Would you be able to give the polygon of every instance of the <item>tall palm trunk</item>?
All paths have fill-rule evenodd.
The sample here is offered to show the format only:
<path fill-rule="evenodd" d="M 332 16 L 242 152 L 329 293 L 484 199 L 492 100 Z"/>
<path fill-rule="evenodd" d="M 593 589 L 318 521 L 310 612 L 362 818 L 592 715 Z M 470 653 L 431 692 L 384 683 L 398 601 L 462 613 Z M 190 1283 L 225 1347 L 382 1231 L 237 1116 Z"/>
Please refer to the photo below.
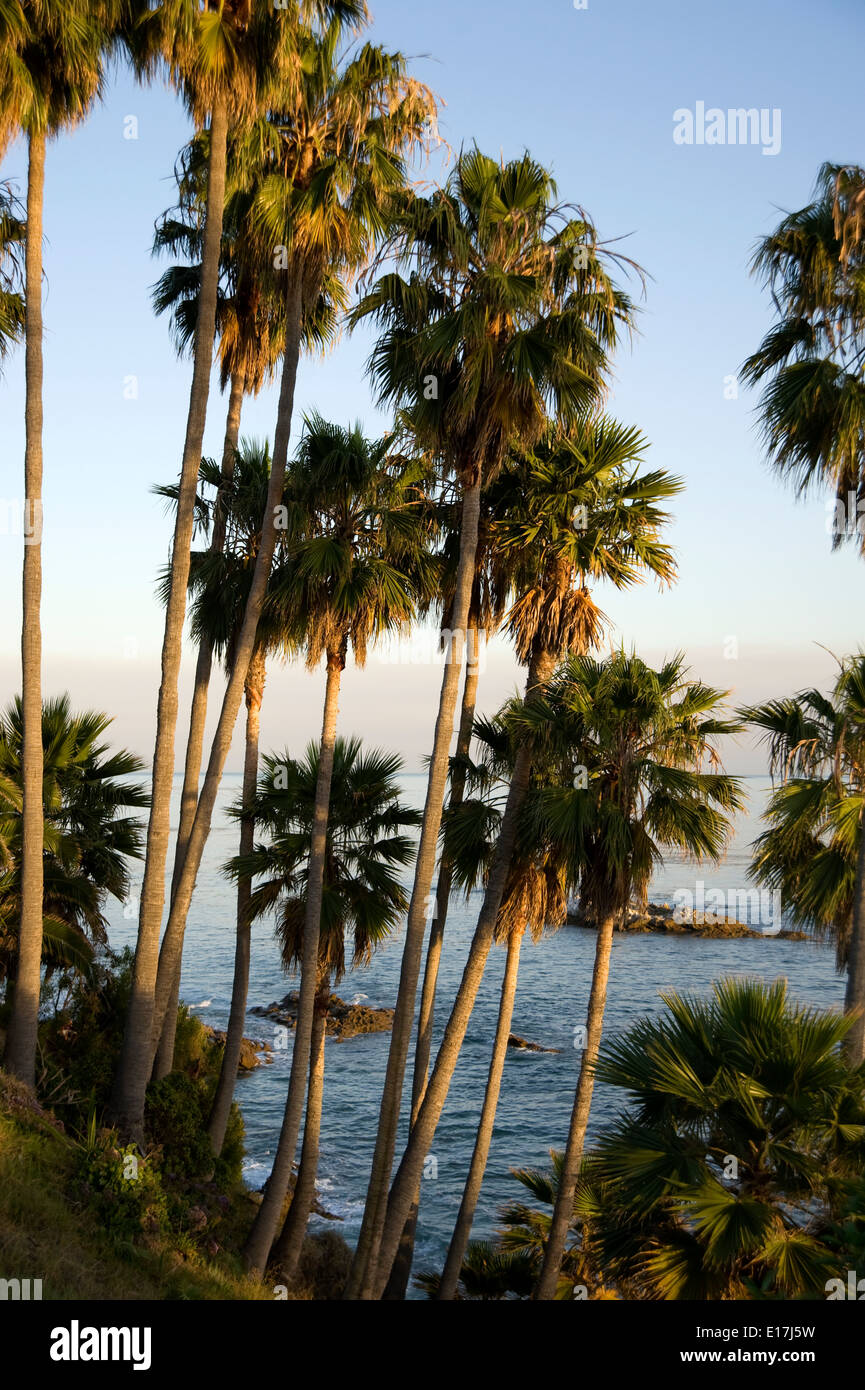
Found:
<path fill-rule="evenodd" d="M 516 991 L 523 931 L 518 929 L 509 933 L 505 971 L 501 989 L 500 1003 L 493 1049 L 484 1100 L 471 1162 L 456 1223 L 450 1244 L 437 1296 L 438 1300 L 454 1299 L 480 1193 L 491 1143 L 511 1028 Z"/>
<path fill-rule="evenodd" d="M 536 1300 L 551 1300 L 555 1298 L 567 1234 L 573 1215 L 574 1196 L 581 1166 L 594 1084 L 594 1069 L 602 1034 L 615 916 L 611 914 L 604 918 L 598 930 L 592 982 L 587 1017 L 587 1043 L 582 1057 L 563 1166 L 540 1275 L 534 1294 Z"/>
<path fill-rule="evenodd" d="M 286 340 L 272 464 L 258 550 L 241 626 L 235 643 L 233 659 L 185 857 L 172 900 L 160 958 L 149 1053 L 152 1064 L 164 1020 L 169 994 L 168 985 L 180 963 L 185 926 L 203 850 L 209 834 L 212 817 L 243 694 L 249 665 L 256 643 L 258 625 L 266 594 L 276 542 L 277 516 L 283 493 L 300 345 L 302 314 L 302 283 L 299 275 L 293 278 L 287 290 L 287 317 Z"/>
<path fill-rule="evenodd" d="M 220 1073 L 210 1115 L 208 1129 L 214 1153 L 217 1157 L 221 1152 L 235 1088 L 243 1040 L 249 977 L 251 930 L 248 914 L 252 883 L 251 877 L 245 876 L 238 879 L 234 974 L 229 1017 Z M 242 799 L 245 813 L 241 821 L 239 850 L 241 857 L 253 851 L 255 822 L 252 814 L 257 788 L 259 752 L 260 712 L 265 680 L 265 656 L 261 648 L 257 648 L 250 663 L 245 688 L 247 714 Z M 163 1029 L 163 1039 L 173 1020 L 176 1028 L 177 1006 L 167 1015 Z"/>
<path fill-rule="evenodd" d="M 441 856 L 436 891 L 435 914 L 430 931 L 418 1019 L 412 1090 L 411 1124 L 414 1124 L 426 1087 L 430 1061 L 436 989 L 452 883 L 452 869 L 446 858 Z M 468 650 L 457 751 L 457 758 L 467 757 L 470 749 L 476 704 L 479 673 L 479 662 L 470 660 L 472 651 L 477 653 L 478 629 L 472 624 L 468 631 Z M 405 1297 L 413 1255 L 421 1189 L 419 1184 L 401 1239 L 399 1249 L 384 1296 L 387 1300 L 399 1300 Z M 451 782 L 449 809 L 455 809 L 462 803 L 465 784 L 465 771 L 458 765 Z"/>
<path fill-rule="evenodd" d="M 858 1012 L 844 1043 L 845 1054 L 851 1066 L 856 1066 L 865 1061 L 865 815 L 859 829 L 860 834 L 854 894 L 853 916 L 847 966 L 847 981 L 845 995 L 845 1012 Z"/>
<path fill-rule="evenodd" d="M 309 1217 L 314 1205 L 319 1155 L 325 1061 L 326 1024 L 330 997 L 329 978 L 326 974 L 317 991 L 310 1050 L 309 1079 L 300 1166 L 289 1210 L 281 1233 L 273 1249 L 273 1261 L 285 1279 L 291 1282 L 297 1271 Z"/>
<path fill-rule="evenodd" d="M 212 670 L 212 647 L 203 640 L 199 645 L 190 715 L 179 823 L 176 841 L 172 885 L 172 899 L 175 893 L 197 804 L 210 679 Z M 221 472 L 223 482 L 230 480 L 234 470 L 244 392 L 244 374 L 237 371 L 231 378 Z M 153 1079 L 160 1079 L 172 1069 L 177 1009 L 179 1001 L 180 973 L 179 967 L 175 972 L 161 1036 L 153 1070 Z M 224 546 L 227 519 L 224 496 L 217 499 L 209 550 L 210 554 L 221 554 Z"/>
<path fill-rule="evenodd" d="M 46 137 L 36 130 L 29 135 L 25 275 L 25 477 L 22 639 L 22 777 L 23 791 L 21 881 L 21 906 L 16 983 L 4 1059 L 6 1070 L 30 1087 L 34 1085 L 41 975 L 43 911 L 43 836 L 44 832 L 41 664 L 41 604 L 42 570 L 41 554 L 43 453 L 42 448 L 43 405 L 42 236 Z"/>
<path fill-rule="evenodd" d="M 447 1095 L 483 975 L 512 861 L 519 815 L 528 788 L 532 761 L 531 745 L 526 743 L 517 751 L 498 840 L 485 894 L 461 980 L 431 1076 L 413 1128 L 393 1183 L 388 1201 L 377 1269 L 368 1279 L 366 1297 L 379 1298 L 389 1277 L 402 1232 Z M 526 698 L 531 699 L 546 683 L 555 667 L 555 657 L 546 650 L 535 652 L 527 679 Z"/>
<path fill-rule="evenodd" d="M 174 770 L 174 751 L 178 706 L 178 690 L 195 502 L 209 392 L 215 327 L 226 174 L 227 106 L 219 100 L 211 113 L 205 224 L 203 238 L 200 294 L 194 346 L 194 364 L 172 551 L 170 583 L 162 651 L 162 670 L 157 709 L 157 727 L 152 773 L 152 789 L 134 971 L 122 1047 L 111 1104 L 114 1119 L 125 1133 L 138 1136 L 143 1128 L 144 1096 L 153 1061 L 153 1028 L 160 931 L 165 895 L 165 874 L 170 833 L 170 807 Z"/>
<path fill-rule="evenodd" d="M 311 840 L 305 910 L 297 1019 L 286 1107 L 274 1163 L 265 1194 L 243 1252 L 246 1268 L 260 1274 L 265 1271 L 281 1210 L 290 1181 L 299 1131 L 309 1063 L 317 984 L 320 923 L 327 842 L 327 830 L 341 678 L 345 663 L 346 648 L 344 643 L 341 649 L 327 653 L 327 678 Z"/>
<path fill-rule="evenodd" d="M 377 1135 L 361 1229 L 345 1293 L 346 1298 L 365 1297 L 378 1263 L 378 1253 L 385 1221 L 389 1186 L 398 1127 L 404 1076 L 411 1036 L 432 879 L 434 873 L 459 688 L 463 651 L 460 641 L 459 661 L 453 659 L 453 646 L 445 661 L 412 894 L 407 919 L 405 939 Z M 478 539 L 481 481 L 480 476 L 464 491 L 460 536 L 460 550 L 452 612 L 454 631 L 462 635 L 467 631 Z"/>

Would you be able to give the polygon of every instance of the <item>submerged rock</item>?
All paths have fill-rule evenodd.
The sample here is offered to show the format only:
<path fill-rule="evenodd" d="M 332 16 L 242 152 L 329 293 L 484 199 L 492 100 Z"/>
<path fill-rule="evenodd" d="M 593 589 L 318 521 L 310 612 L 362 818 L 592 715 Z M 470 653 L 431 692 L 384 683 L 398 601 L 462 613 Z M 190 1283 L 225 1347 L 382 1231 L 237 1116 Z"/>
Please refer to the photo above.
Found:
<path fill-rule="evenodd" d="M 335 994 L 331 994 L 325 1030 L 339 1041 L 365 1033 L 388 1031 L 392 1028 L 394 1009 L 368 1007 L 364 1005 L 348 1003 Z M 292 1030 L 296 1027 L 297 1019 L 298 995 L 296 991 L 286 995 L 282 1001 L 275 1001 L 267 1006 L 257 1006 L 250 1009 L 251 1013 L 270 1019 L 276 1024 Z"/>

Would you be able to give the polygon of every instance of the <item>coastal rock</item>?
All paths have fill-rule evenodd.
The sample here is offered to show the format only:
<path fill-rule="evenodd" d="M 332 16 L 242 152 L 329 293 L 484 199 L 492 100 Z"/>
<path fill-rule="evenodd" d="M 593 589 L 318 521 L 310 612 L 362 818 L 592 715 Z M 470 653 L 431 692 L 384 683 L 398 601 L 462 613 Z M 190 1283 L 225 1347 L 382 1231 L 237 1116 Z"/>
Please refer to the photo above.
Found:
<path fill-rule="evenodd" d="M 507 1046 L 522 1050 L 544 1053 L 559 1053 L 562 1049 L 545 1047 L 537 1043 L 532 1042 L 518 1035 L 512 1033 L 509 1034 Z"/>
<path fill-rule="evenodd" d="M 793 931 L 765 932 L 734 919 L 717 920 L 717 914 L 711 911 L 699 912 L 693 909 L 682 922 L 676 918 L 682 914 L 667 903 L 630 908 L 626 924 L 615 927 L 617 931 L 690 935 L 711 938 L 777 938 L 789 940 L 808 940 L 806 932 Z M 596 922 L 578 909 L 568 912 L 567 924 L 595 930 Z"/>
<path fill-rule="evenodd" d="M 262 1065 L 272 1063 L 271 1045 L 265 1041 L 258 1041 L 244 1037 L 242 1041 L 238 1069 L 239 1073 L 251 1071 Z M 215 1044 L 221 1047 L 225 1045 L 226 1035 L 224 1031 L 205 1026 L 205 1030 Z"/>
<path fill-rule="evenodd" d="M 348 1003 L 335 994 L 331 994 L 326 1026 L 327 1035 L 333 1035 L 338 1042 L 361 1034 L 390 1031 L 393 1021 L 393 1010 Z M 251 1013 L 271 1019 L 274 1023 L 289 1029 L 296 1028 L 298 999 L 298 992 L 291 992 L 280 1001 L 275 1001 L 267 1006 L 257 1006 L 250 1009 Z"/>

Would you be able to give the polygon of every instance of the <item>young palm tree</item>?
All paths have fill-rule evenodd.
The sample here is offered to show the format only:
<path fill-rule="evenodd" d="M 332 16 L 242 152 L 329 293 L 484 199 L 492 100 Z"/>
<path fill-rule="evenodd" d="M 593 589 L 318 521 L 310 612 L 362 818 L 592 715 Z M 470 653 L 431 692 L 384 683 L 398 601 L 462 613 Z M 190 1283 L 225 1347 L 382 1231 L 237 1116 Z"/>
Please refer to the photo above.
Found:
<path fill-rule="evenodd" d="M 394 255 L 398 269 L 382 277 L 353 313 L 353 323 L 370 317 L 383 328 L 369 365 L 380 398 L 401 406 L 422 450 L 437 458 L 460 486 L 462 497 L 459 562 L 451 618 L 460 646 L 467 627 L 475 569 L 482 482 L 494 476 L 513 440 L 530 446 L 543 432 L 548 407 L 567 422 L 598 398 L 619 328 L 631 322 L 631 304 L 610 280 L 594 229 L 581 212 L 556 203 L 556 188 L 550 174 L 527 155 L 504 165 L 474 149 L 461 154 L 445 186 L 426 198 L 406 197 L 388 251 Z M 462 653 L 445 664 L 378 1131 L 362 1226 L 346 1296 L 367 1296 L 376 1281 L 387 1201 L 446 783 Z"/>
<path fill-rule="evenodd" d="M 376 947 L 393 931 L 408 903 L 398 873 L 409 860 L 414 843 L 408 832 L 420 823 L 420 813 L 401 804 L 398 777 L 402 765 L 399 757 L 373 750 L 364 753 L 360 740 L 338 738 L 334 746 L 322 896 L 315 1020 L 309 1067 L 309 1083 L 301 1161 L 288 1216 L 272 1256 L 284 1279 L 294 1278 L 315 1193 L 324 1070 L 325 1035 L 331 992 L 346 970 L 346 936 L 352 938 L 352 969 L 367 963 Z M 267 757 L 255 805 L 256 823 L 268 839 L 230 864 L 232 876 L 257 880 L 246 911 L 250 922 L 268 913 L 275 914 L 285 970 L 295 969 L 301 964 L 308 886 L 310 880 L 322 749 L 311 744 L 304 759 Z"/>
<path fill-rule="evenodd" d="M 111 752 L 101 738 L 112 721 L 106 716 L 92 711 L 73 714 L 66 694 L 44 703 L 42 720 L 44 829 L 42 931 L 42 961 L 47 973 L 59 967 L 87 972 L 92 965 L 94 948 L 107 944 L 107 925 L 103 910 L 108 895 L 124 901 L 130 886 L 129 860 L 141 857 L 143 823 L 128 813 L 148 806 L 145 789 L 125 779 L 143 770 L 143 763 L 125 750 Z M 15 984 L 21 889 L 24 724 L 22 702 L 19 697 L 0 716 L 0 973 Z M 7 1004 L 14 995 L 7 987 Z"/>
<path fill-rule="evenodd" d="M 785 981 L 727 979 L 717 982 L 707 1000 L 665 993 L 663 1015 L 642 1020 L 601 1048 L 597 1078 L 626 1092 L 630 1107 L 599 1138 L 584 1167 L 576 1204 L 596 1258 L 617 1284 L 629 1285 L 632 1297 L 658 1299 L 825 1298 L 826 1282 L 841 1262 L 829 1239 L 849 1180 L 861 1175 L 861 1135 L 865 1117 L 865 1070 L 845 1067 L 839 1046 L 852 1022 L 832 1010 L 816 1010 L 790 1002 Z"/>
<path fill-rule="evenodd" d="M 644 899 L 654 867 L 662 860 L 664 847 L 672 846 L 698 859 L 718 860 L 730 829 L 726 814 L 743 804 L 738 781 L 719 772 L 714 739 L 742 727 L 718 714 L 725 693 L 690 680 L 681 655 L 674 656 L 656 671 L 622 649 L 601 663 L 585 656 L 567 660 L 549 686 L 544 707 L 527 707 L 525 721 L 579 751 L 576 761 L 586 768 L 587 785 L 549 793 L 543 813 L 555 833 L 570 843 L 575 869 L 580 875 L 580 906 L 597 924 L 596 952 L 587 1014 L 586 1039 L 574 1101 L 562 1176 L 535 1298 L 554 1299 L 580 1169 L 594 1083 L 594 1070 L 603 1025 L 613 932 L 634 896 Z"/>
<path fill-rule="evenodd" d="M 358 425 L 345 430 L 313 415 L 309 419 L 286 490 L 288 519 L 295 523 L 287 533 L 287 556 L 273 578 L 274 606 L 306 651 L 307 664 L 314 669 L 324 656 L 327 671 L 316 795 L 304 905 L 306 933 L 320 922 L 325 884 L 327 832 L 340 683 L 350 647 L 359 665 L 364 663 L 369 641 L 412 620 L 418 605 L 418 580 L 423 564 L 423 512 L 416 508 L 413 474 L 388 460 L 389 437 L 369 442 Z M 251 1266 L 263 1271 L 289 1183 L 294 1156 L 290 1128 L 284 1124 L 267 1190 L 246 1247 Z"/>
<path fill-rule="evenodd" d="M 40 988 L 43 882 L 43 860 L 41 638 L 42 425 L 43 333 L 42 306 L 42 255 L 45 160 L 47 139 L 81 120 L 101 93 L 106 51 L 115 43 L 121 7 L 118 0 L 101 0 L 87 5 L 78 0 L 60 6 L 36 0 L 23 11 L 15 4 L 5 7 L 0 27 L 0 73 L 11 81 L 0 116 L 0 145 L 10 132 L 22 132 L 27 139 L 28 163 L 24 273 L 25 399 L 25 539 L 23 567 L 22 673 L 23 749 L 23 832 L 21 874 L 21 915 L 17 984 L 4 1057 L 5 1068 L 28 1085 L 33 1086 Z"/>
<path fill-rule="evenodd" d="M 772 776 L 781 775 L 781 785 L 775 788 L 764 815 L 769 827 L 756 841 L 752 874 L 761 885 L 780 890 L 783 906 L 799 924 L 834 939 L 838 968 L 847 970 L 845 1010 L 855 1015 L 844 1042 L 848 1059 L 854 1067 L 865 1060 L 865 886 L 862 881 L 865 864 L 862 848 L 862 807 L 865 796 L 865 652 L 843 661 L 833 690 L 828 697 L 815 689 L 800 691 L 796 696 L 741 710 L 742 716 L 760 730 L 769 749 Z"/>
<path fill-rule="evenodd" d="M 277 112 L 249 141 L 259 140 L 266 172 L 257 174 L 254 220 L 262 246 L 277 247 L 276 268 L 286 300 L 286 333 L 270 487 L 261 540 L 231 676 L 228 681 L 181 873 L 177 879 L 165 934 L 165 969 L 176 970 L 185 922 L 243 692 L 244 674 L 251 658 L 277 536 L 305 306 L 319 303 L 324 287 L 335 302 L 344 302 L 346 281 L 365 263 L 382 229 L 382 207 L 391 190 L 404 179 L 404 162 L 424 137 L 434 108 L 428 93 L 406 76 L 403 58 L 366 45 L 351 60 L 342 60 L 343 25 L 334 19 L 323 34 L 303 33 L 298 94 L 292 107 Z M 302 1116 L 303 1090 L 312 1024 L 317 950 L 311 934 L 308 946 L 309 971 L 301 983 L 301 999 L 292 1065 L 298 1068 L 287 1115 L 287 1134 L 294 1149 Z M 163 1022 L 157 1010 L 157 1036 Z"/>
<path fill-rule="evenodd" d="M 163 641 L 152 777 L 152 796 L 132 990 L 111 1105 L 116 1124 L 127 1133 L 139 1134 L 143 1124 L 144 1094 L 160 1032 L 161 1018 L 154 1028 L 155 996 L 169 838 L 179 677 L 197 483 L 206 417 L 216 321 L 226 177 L 229 107 L 233 124 L 241 126 L 263 110 L 275 86 L 293 88 L 296 63 L 297 5 L 278 10 L 243 0 L 160 0 L 156 3 L 136 3 L 127 38 L 137 70 L 146 76 L 165 69 L 199 128 L 209 121 L 209 133 L 204 222 L 201 235 L 201 272 L 193 350 L 193 371 L 171 557 L 171 570 Z"/>

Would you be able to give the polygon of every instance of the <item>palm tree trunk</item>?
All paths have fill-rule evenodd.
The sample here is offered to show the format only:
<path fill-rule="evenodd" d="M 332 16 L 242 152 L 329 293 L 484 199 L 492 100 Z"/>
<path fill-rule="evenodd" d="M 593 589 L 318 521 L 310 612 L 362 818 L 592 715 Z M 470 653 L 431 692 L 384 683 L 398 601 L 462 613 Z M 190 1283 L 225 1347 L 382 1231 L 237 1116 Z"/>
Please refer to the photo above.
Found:
<path fill-rule="evenodd" d="M 614 914 L 608 914 L 598 929 L 592 982 L 587 1017 L 587 1041 L 581 1062 L 564 1161 L 541 1271 L 534 1295 L 535 1299 L 545 1301 L 555 1298 L 567 1234 L 573 1217 L 574 1196 L 581 1166 L 594 1084 L 594 1070 L 602 1034 L 615 918 Z"/>
<path fill-rule="evenodd" d="M 295 1278 L 301 1254 L 309 1217 L 314 1205 L 319 1154 L 325 1060 L 326 1024 L 330 997 L 329 976 L 318 987 L 311 1040 L 308 1090 L 300 1166 L 290 1207 L 281 1233 L 273 1249 L 273 1260 L 285 1280 L 289 1282 Z"/>
<path fill-rule="evenodd" d="M 434 1018 L 435 997 L 452 881 L 452 868 L 444 857 L 440 860 L 436 891 L 435 911 L 428 944 L 418 1021 L 413 1077 L 411 1124 L 414 1124 L 427 1085 Z M 469 754 L 476 706 L 479 667 L 477 660 L 471 661 L 471 652 L 477 653 L 478 629 L 474 624 L 468 629 L 468 653 L 459 732 L 457 742 L 457 757 L 465 757 Z M 385 1300 L 402 1300 L 405 1296 L 412 1263 L 421 1189 L 419 1184 L 400 1242 L 400 1247 L 384 1294 Z M 454 809 L 462 803 L 465 783 L 465 772 L 458 767 L 451 781 L 449 808 Z"/>
<path fill-rule="evenodd" d="M 859 843 L 854 895 L 852 928 L 848 954 L 845 1000 L 845 1012 L 856 1012 L 852 1027 L 844 1042 L 845 1055 L 851 1066 L 856 1066 L 865 1061 L 865 815 L 859 826 Z"/>
<path fill-rule="evenodd" d="M 327 841 L 327 829 L 341 678 L 345 662 L 345 647 L 327 654 L 327 679 L 311 841 L 305 910 L 297 1020 L 286 1107 L 274 1163 L 265 1194 L 243 1252 L 247 1269 L 260 1274 L 264 1273 L 293 1167 L 308 1071 L 317 984 L 320 923 Z"/>
<path fill-rule="evenodd" d="M 518 975 L 522 930 L 513 930 L 508 937 L 506 966 L 501 991 L 498 1019 L 486 1090 L 470 1167 L 456 1223 L 450 1244 L 437 1296 L 439 1301 L 452 1300 L 455 1295 L 481 1189 L 491 1142 L 511 1028 Z"/>
<path fill-rule="evenodd" d="M 212 650 L 208 642 L 201 642 L 198 651 L 186 753 L 179 826 L 177 834 L 172 882 L 172 899 L 179 878 L 197 803 L 212 662 Z M 224 481 L 231 479 L 234 468 L 244 393 L 244 374 L 237 371 L 231 378 L 221 473 Z M 153 1070 L 153 1079 L 160 1079 L 172 1069 L 177 1010 L 179 1002 L 180 968 L 175 971 L 161 1036 Z M 209 550 L 211 554 L 222 554 L 227 523 L 223 497 L 217 499 Z"/>
<path fill-rule="evenodd" d="M 233 983 L 229 1017 L 220 1073 L 209 1119 L 208 1130 L 215 1157 L 221 1153 L 235 1088 L 243 1039 L 249 978 L 251 930 L 248 914 L 252 883 L 251 877 L 238 878 L 237 893 L 236 941 Z M 259 752 L 260 714 L 265 678 L 265 656 L 261 648 L 257 648 L 250 663 L 245 689 L 247 714 L 242 799 L 246 813 L 241 822 L 239 849 L 241 857 L 253 851 L 255 822 L 252 814 L 257 788 Z M 163 1034 L 165 1038 L 173 1019 L 172 1040 L 177 1017 L 177 1005 L 166 1017 Z"/>
<path fill-rule="evenodd" d="M 270 576 L 277 532 L 277 515 L 283 493 L 301 337 L 302 305 L 302 284 L 299 276 L 292 279 L 287 291 L 287 317 L 286 340 L 272 464 L 258 550 L 243 619 L 235 646 L 234 655 L 183 865 L 172 901 L 160 956 L 153 1024 L 150 1042 L 151 1065 L 163 1024 L 168 995 L 167 982 L 171 980 L 181 958 L 185 926 L 203 850 L 209 834 L 214 809 L 243 694 L 248 669 L 256 643 L 258 625 Z"/>
<path fill-rule="evenodd" d="M 29 134 L 26 241 L 25 246 L 25 489 L 24 516 L 23 601 L 21 648 L 22 668 L 22 777 L 23 791 L 21 881 L 21 915 L 18 945 L 17 975 L 4 1059 L 5 1068 L 26 1085 L 34 1087 L 40 990 L 43 916 L 43 836 L 44 832 L 41 664 L 41 587 L 43 371 L 42 260 L 44 180 L 46 139 L 44 133 L 34 131 Z"/>
<path fill-rule="evenodd" d="M 524 744 L 517 752 L 495 854 L 485 894 L 461 980 L 426 1092 L 393 1183 L 388 1201 L 377 1269 L 368 1280 L 367 1297 L 379 1298 L 387 1283 L 403 1229 L 447 1095 L 483 975 L 512 861 L 519 815 L 529 783 L 532 758 L 531 744 Z M 555 667 L 555 657 L 547 651 L 538 651 L 533 657 L 527 681 L 526 698 L 530 699 L 543 688 Z"/>
<path fill-rule="evenodd" d="M 178 687 L 196 494 L 208 400 L 215 328 L 221 239 L 225 193 L 228 111 L 224 100 L 218 101 L 211 112 L 206 213 L 203 241 L 200 295 L 194 347 L 194 363 L 171 561 L 171 575 L 162 652 L 162 670 L 157 709 L 157 728 L 152 773 L 152 789 L 134 971 L 122 1047 L 110 1108 L 114 1119 L 123 1132 L 137 1137 L 143 1130 L 144 1096 L 154 1057 L 153 1028 L 160 931 L 165 895 L 165 873 L 170 833 L 170 807 L 174 770 L 174 750 L 178 708 Z"/>
<path fill-rule="evenodd" d="M 410 1045 L 432 879 L 445 794 L 463 654 L 460 641 L 459 660 L 454 660 L 452 646 L 446 657 L 411 898 L 377 1134 L 363 1219 L 344 1297 L 351 1298 L 365 1297 L 378 1262 L 378 1252 L 385 1220 L 407 1058 Z M 481 483 L 480 477 L 466 489 L 463 497 L 458 568 L 452 610 L 453 631 L 461 636 L 467 631 L 477 549 Z"/>

